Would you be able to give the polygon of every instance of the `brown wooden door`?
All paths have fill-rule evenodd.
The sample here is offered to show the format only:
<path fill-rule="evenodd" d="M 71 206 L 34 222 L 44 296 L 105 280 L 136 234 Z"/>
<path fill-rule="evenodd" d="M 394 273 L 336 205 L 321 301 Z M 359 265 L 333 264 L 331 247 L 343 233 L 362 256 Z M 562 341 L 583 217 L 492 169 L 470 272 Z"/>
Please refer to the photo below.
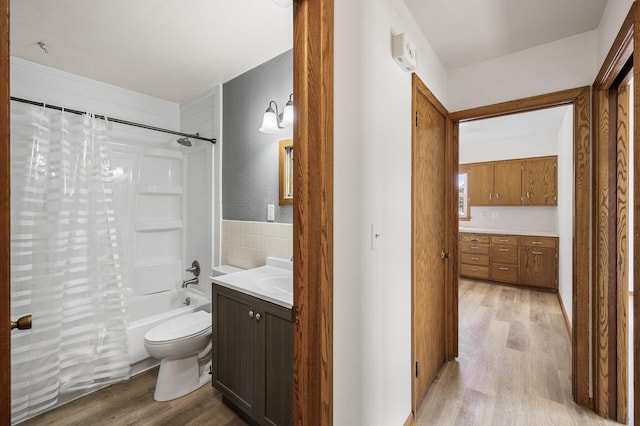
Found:
<path fill-rule="evenodd" d="M 557 205 L 557 170 L 555 157 L 549 157 L 547 158 L 540 158 L 524 161 L 522 163 L 522 201 L 523 205 Z"/>
<path fill-rule="evenodd" d="M 412 275 L 413 297 L 413 339 L 414 375 L 413 386 L 414 408 L 418 406 L 445 360 L 445 261 L 440 257 L 445 248 L 445 189 L 446 185 L 445 172 L 445 133 L 446 117 L 430 101 L 426 87 L 419 79 L 414 78 L 413 107 L 416 120 L 413 133 L 412 150 L 412 229 L 413 270 Z"/>
<path fill-rule="evenodd" d="M 500 162 L 494 163 L 494 193 L 493 202 L 495 205 L 508 206 L 521 205 L 521 163 L 517 161 L 510 161 L 506 162 Z"/>
<path fill-rule="evenodd" d="M 556 249 L 545 247 L 519 247 L 519 272 L 521 284 L 549 288 L 557 288 L 557 283 L 556 279 L 557 275 L 556 264 Z"/>
<path fill-rule="evenodd" d="M 493 204 L 494 170 L 493 163 L 479 163 L 477 164 L 472 164 L 468 166 L 468 182 L 469 192 L 468 201 L 471 206 L 485 206 Z"/>

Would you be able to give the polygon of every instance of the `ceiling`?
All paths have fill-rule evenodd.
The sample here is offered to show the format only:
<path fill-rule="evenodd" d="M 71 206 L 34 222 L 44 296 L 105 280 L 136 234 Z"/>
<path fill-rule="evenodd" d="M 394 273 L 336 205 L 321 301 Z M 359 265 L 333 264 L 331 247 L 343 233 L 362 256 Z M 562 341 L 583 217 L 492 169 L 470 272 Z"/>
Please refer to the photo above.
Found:
<path fill-rule="evenodd" d="M 268 60 L 292 47 L 292 7 L 280 8 L 271 0 L 188 0 L 188 8 L 182 0 L 11 0 L 11 55 L 166 100 L 182 103 Z M 441 61 L 448 70 L 493 58 L 597 28 L 607 0 L 404 0 Z M 44 42 L 49 53 L 38 47 L 37 41 Z"/>
<path fill-rule="evenodd" d="M 502 142 L 513 143 L 518 141 L 522 143 L 531 143 L 537 141 L 555 140 L 558 136 L 567 113 L 572 110 L 572 106 L 561 106 L 479 120 L 465 122 L 461 122 L 459 126 L 459 148 L 462 153 L 469 145 L 482 144 L 493 144 Z"/>
<path fill-rule="evenodd" d="M 177 103 L 184 102 L 292 48 L 292 7 L 282 8 L 268 0 L 190 0 L 186 3 L 180 0 L 11 0 L 10 55 Z M 38 41 L 44 42 L 49 53 L 45 53 L 38 45 Z"/>
<path fill-rule="evenodd" d="M 446 69 L 451 70 L 561 39 L 597 28 L 607 0 L 404 0 L 426 38 Z"/>

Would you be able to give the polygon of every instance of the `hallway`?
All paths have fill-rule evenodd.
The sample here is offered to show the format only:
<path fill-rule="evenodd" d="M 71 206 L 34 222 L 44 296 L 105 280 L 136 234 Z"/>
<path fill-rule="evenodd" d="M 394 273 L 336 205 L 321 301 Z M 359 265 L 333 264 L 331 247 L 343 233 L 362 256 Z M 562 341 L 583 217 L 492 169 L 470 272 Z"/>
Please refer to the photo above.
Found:
<path fill-rule="evenodd" d="M 608 421 L 573 403 L 571 392 L 571 365 L 570 342 L 556 293 L 549 293 L 460 278 L 460 315 L 459 356 L 456 361 L 445 364 L 418 410 L 417 425 L 614 425 L 618 423 Z"/>

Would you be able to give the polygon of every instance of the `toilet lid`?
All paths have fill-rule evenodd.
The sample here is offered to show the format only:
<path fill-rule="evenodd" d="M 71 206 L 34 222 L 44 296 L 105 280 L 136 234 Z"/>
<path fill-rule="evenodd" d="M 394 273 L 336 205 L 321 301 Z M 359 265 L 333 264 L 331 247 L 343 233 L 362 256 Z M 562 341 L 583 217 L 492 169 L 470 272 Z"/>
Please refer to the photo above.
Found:
<path fill-rule="evenodd" d="M 191 337 L 195 335 L 211 332 L 212 319 L 211 314 L 205 311 L 197 311 L 195 312 L 179 316 L 166 321 L 148 331 L 144 337 L 145 341 L 150 342 L 162 342 L 179 340 Z"/>

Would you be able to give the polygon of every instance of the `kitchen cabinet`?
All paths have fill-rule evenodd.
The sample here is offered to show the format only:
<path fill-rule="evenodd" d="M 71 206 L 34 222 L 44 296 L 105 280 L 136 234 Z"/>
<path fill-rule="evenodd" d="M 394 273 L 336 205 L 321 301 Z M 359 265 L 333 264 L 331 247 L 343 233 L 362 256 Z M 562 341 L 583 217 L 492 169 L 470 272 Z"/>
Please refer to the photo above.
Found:
<path fill-rule="evenodd" d="M 533 237 L 526 237 L 521 239 L 519 250 L 519 257 L 520 279 L 522 284 L 553 289 L 558 287 L 557 277 L 558 271 L 557 242 L 557 238 Z"/>
<path fill-rule="evenodd" d="M 213 386 L 221 392 L 224 401 L 233 405 L 260 425 L 291 425 L 293 413 L 292 391 L 293 351 L 292 345 L 293 333 L 292 315 L 291 310 L 235 290 L 213 283 Z"/>
<path fill-rule="evenodd" d="M 558 272 L 558 237 L 545 237 L 514 235 L 471 233 L 459 233 L 459 266 L 460 276 L 514 284 L 518 284 L 553 290 L 558 288 L 557 276 Z"/>
<path fill-rule="evenodd" d="M 468 191 L 468 205 L 473 206 L 510 206 L 557 205 L 557 156 L 544 157 L 466 164 L 460 165 L 460 173 L 467 173 Z"/>
<path fill-rule="evenodd" d="M 468 201 L 469 205 L 480 206 L 485 206 L 492 205 L 492 199 L 494 175 L 493 165 L 489 163 L 476 163 L 461 167 L 461 169 L 464 167 L 468 175 Z"/>
<path fill-rule="evenodd" d="M 522 161 L 522 205 L 528 205 L 557 206 L 557 157 L 545 157 Z"/>

